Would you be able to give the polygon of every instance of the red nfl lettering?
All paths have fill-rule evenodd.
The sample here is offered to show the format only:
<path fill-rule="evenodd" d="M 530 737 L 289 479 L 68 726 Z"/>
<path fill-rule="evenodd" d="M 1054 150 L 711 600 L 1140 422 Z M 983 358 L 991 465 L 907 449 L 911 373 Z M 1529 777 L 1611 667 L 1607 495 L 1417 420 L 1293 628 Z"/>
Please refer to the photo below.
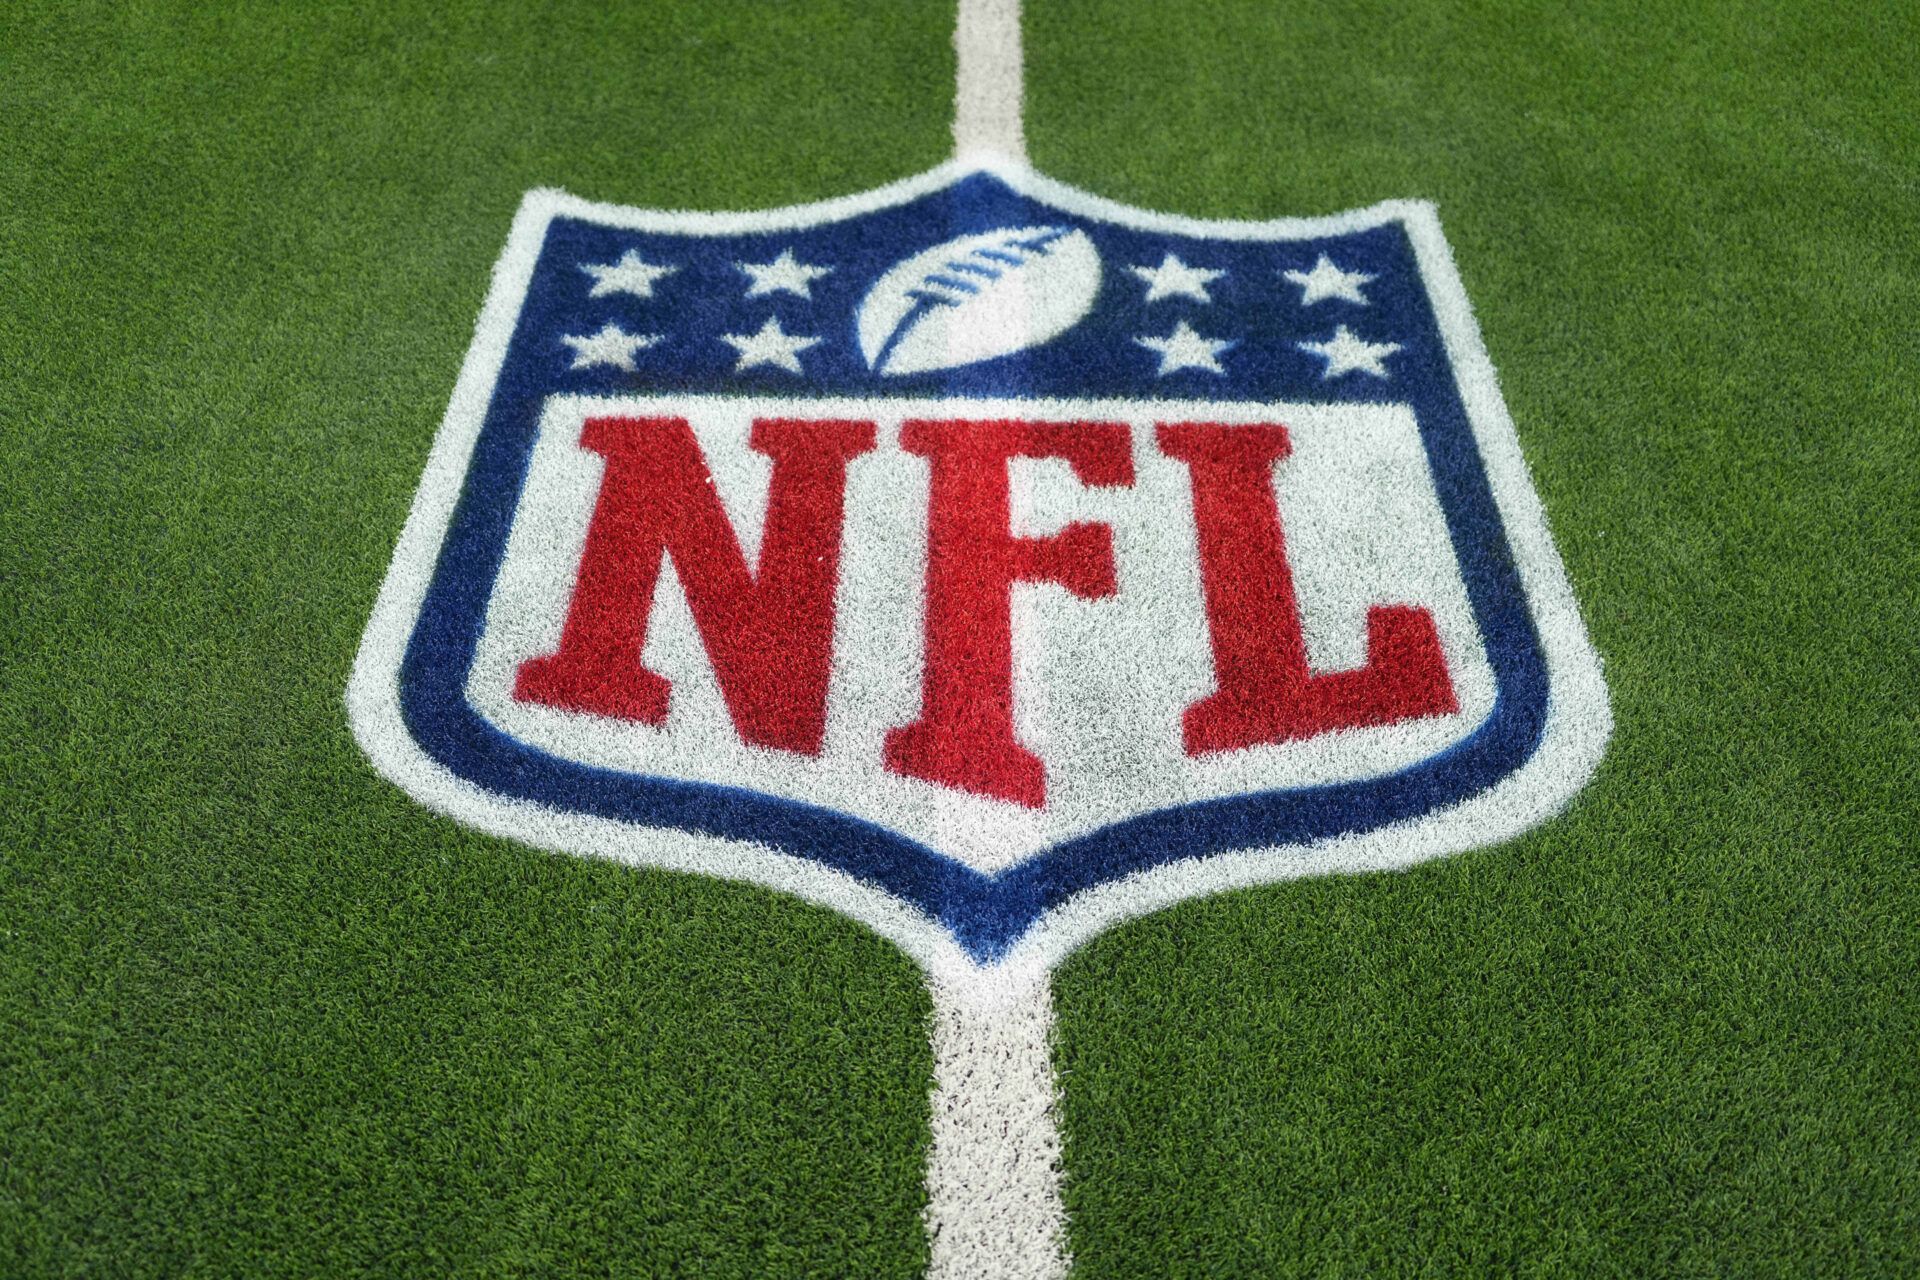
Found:
<path fill-rule="evenodd" d="M 691 429 L 685 418 L 597 418 L 586 421 L 580 444 L 605 458 L 606 468 L 558 653 L 529 660 L 518 669 L 514 695 L 522 700 L 658 725 L 667 717 L 670 683 L 641 662 L 662 557 L 670 554 L 737 730 L 743 742 L 817 755 L 824 733 L 848 462 L 873 448 L 876 428 L 868 421 L 755 420 L 749 443 L 774 463 L 758 572 L 750 572 Z"/>
<path fill-rule="evenodd" d="M 1015 537 L 1010 530 L 1009 459 L 1063 458 L 1083 485 L 1130 486 L 1134 479 L 1129 433 L 1124 424 L 1099 422 L 1054 423 L 909 420 L 901 426 L 901 447 L 930 460 L 932 472 L 928 528 L 923 701 L 920 720 L 887 735 L 885 766 L 898 773 L 1036 808 L 1045 802 L 1045 765 L 1014 735 L 1010 595 L 1015 582 L 1055 582 L 1085 600 L 1112 596 L 1117 589 L 1111 528 L 1077 521 L 1048 538 Z"/>
<path fill-rule="evenodd" d="M 1272 479 L 1274 468 L 1292 452 L 1285 427 L 1277 424 L 1237 425 L 1183 423 L 1158 425 L 1155 436 L 1163 452 L 1186 463 L 1190 472 L 1204 596 L 1218 689 L 1186 709 L 1183 721 L 1185 747 L 1190 756 L 1303 738 L 1331 731 L 1455 712 L 1458 706 L 1432 615 L 1426 608 L 1402 605 L 1374 606 L 1367 613 L 1367 665 L 1355 670 L 1311 675 Z"/>
<path fill-rule="evenodd" d="M 751 572 L 686 419 L 597 417 L 585 422 L 580 445 L 604 458 L 605 469 L 558 652 L 525 661 L 514 683 L 518 699 L 657 726 L 666 722 L 671 683 L 641 662 L 661 561 L 671 555 L 736 731 L 742 742 L 817 756 L 825 733 L 848 464 L 874 447 L 877 431 L 869 421 L 755 419 L 749 444 L 774 461 L 759 570 Z M 931 464 L 920 718 L 885 735 L 884 766 L 897 774 L 1032 808 L 1046 804 L 1046 765 L 1015 733 L 1011 593 L 1015 583 L 1053 583 L 1086 600 L 1118 592 L 1112 528 L 1080 520 L 1045 538 L 1013 535 L 1008 468 L 1012 458 L 1065 460 L 1083 485 L 1126 488 L 1135 482 L 1129 429 L 1119 422 L 906 421 L 899 447 Z M 1161 452 L 1187 466 L 1216 691 L 1183 711 L 1184 749 L 1193 757 L 1459 710 L 1432 613 L 1417 604 L 1375 605 L 1367 613 L 1367 662 L 1358 669 L 1312 674 L 1273 484 L 1274 471 L 1292 452 L 1287 430 L 1279 424 L 1161 423 L 1153 433 Z"/>

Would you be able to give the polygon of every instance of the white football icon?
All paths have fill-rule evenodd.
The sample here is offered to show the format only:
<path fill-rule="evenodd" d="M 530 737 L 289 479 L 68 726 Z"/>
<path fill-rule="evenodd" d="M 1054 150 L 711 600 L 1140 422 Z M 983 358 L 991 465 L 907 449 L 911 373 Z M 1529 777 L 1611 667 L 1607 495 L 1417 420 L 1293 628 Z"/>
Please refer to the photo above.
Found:
<path fill-rule="evenodd" d="M 1002 229 L 953 239 L 907 258 L 890 269 L 872 287 L 858 310 L 858 342 L 869 366 L 884 375 L 902 375 L 961 366 L 1031 348 L 1062 334 L 1089 313 L 1100 284 L 1101 262 L 1093 243 L 1082 230 L 1042 226 Z"/>

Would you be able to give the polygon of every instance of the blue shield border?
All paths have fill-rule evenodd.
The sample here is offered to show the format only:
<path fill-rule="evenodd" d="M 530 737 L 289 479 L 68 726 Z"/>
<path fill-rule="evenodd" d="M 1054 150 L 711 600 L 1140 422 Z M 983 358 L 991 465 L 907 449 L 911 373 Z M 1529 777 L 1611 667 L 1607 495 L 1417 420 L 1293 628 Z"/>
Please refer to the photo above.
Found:
<path fill-rule="evenodd" d="M 1118 920 L 1203 893 L 1306 875 L 1388 869 L 1509 838 L 1559 811 L 1593 774 L 1612 728 L 1604 684 L 1434 209 L 1423 202 L 1390 202 L 1328 218 L 1216 223 L 1145 212 L 1093 197 L 1012 165 L 959 162 L 861 196 L 790 209 L 731 214 L 664 213 L 591 203 L 554 191 L 525 197 L 356 661 L 347 701 L 355 736 L 378 769 L 424 804 L 461 821 L 544 848 L 751 881 L 801 895 L 866 921 L 934 971 L 1049 968 L 1081 941 Z M 1451 749 L 1388 777 L 1204 801 L 1144 814 L 1053 847 L 996 875 L 985 875 L 901 835 L 841 812 L 713 784 L 621 773 L 556 758 L 500 733 L 466 702 L 465 685 L 547 387 L 527 334 L 554 319 L 528 306 L 529 288 L 549 246 L 599 227 L 692 237 L 782 235 L 851 224 L 878 215 L 920 219 L 944 236 L 1050 215 L 1166 236 L 1280 244 L 1372 237 L 1416 266 L 1421 289 L 1411 301 L 1433 341 L 1412 344 L 1425 372 L 1376 398 L 1412 403 L 1497 689 L 1493 712 Z M 975 384 L 979 370 L 955 370 L 923 386 L 842 385 L 843 394 L 1004 397 L 1005 382 Z M 683 368 L 644 388 L 650 394 L 711 391 L 710 374 Z M 1019 376 L 1044 386 L 1047 371 L 1031 356 Z"/>

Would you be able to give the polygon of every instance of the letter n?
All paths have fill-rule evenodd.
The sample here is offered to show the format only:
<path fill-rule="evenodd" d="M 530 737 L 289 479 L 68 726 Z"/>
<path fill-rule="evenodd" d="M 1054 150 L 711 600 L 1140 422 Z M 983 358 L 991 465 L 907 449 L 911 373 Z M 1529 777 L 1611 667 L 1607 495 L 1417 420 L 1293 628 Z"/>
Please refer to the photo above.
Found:
<path fill-rule="evenodd" d="M 773 469 L 757 571 L 750 571 L 687 420 L 601 417 L 586 422 L 580 444 L 605 459 L 605 470 L 558 653 L 523 662 L 517 673 L 515 697 L 566 709 L 660 725 L 667 719 L 670 682 L 641 663 L 662 558 L 670 555 L 739 737 L 746 743 L 817 755 L 824 737 L 848 463 L 874 446 L 874 424 L 855 421 L 756 420 L 750 446 L 773 459 Z"/>

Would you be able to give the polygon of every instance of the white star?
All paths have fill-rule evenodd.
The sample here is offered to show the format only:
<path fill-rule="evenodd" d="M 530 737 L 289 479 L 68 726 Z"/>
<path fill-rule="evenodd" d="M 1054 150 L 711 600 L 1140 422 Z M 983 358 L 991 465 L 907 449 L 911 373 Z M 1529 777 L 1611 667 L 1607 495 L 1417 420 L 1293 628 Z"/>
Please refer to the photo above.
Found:
<path fill-rule="evenodd" d="M 610 364 L 629 372 L 635 371 L 634 353 L 660 342 L 660 335 L 629 334 L 610 321 L 595 334 L 584 336 L 562 336 L 561 341 L 573 349 L 576 355 L 570 369 L 580 369 Z"/>
<path fill-rule="evenodd" d="M 627 250 L 616 264 L 580 264 L 580 269 L 594 277 L 595 282 L 589 293 L 589 297 L 598 297 L 616 293 L 628 293 L 645 299 L 653 296 L 655 282 L 679 269 L 675 266 L 648 264 L 636 250 Z"/>
<path fill-rule="evenodd" d="M 1368 300 L 1361 294 L 1361 287 L 1375 279 L 1375 275 L 1345 271 L 1337 267 L 1323 252 L 1311 271 L 1288 270 L 1282 273 L 1284 278 L 1302 287 L 1301 306 L 1310 305 L 1327 298 L 1336 298 L 1366 306 Z"/>
<path fill-rule="evenodd" d="M 771 364 L 797 374 L 804 372 L 797 354 L 819 343 L 821 338 L 786 334 L 782 330 L 777 317 L 770 317 L 754 335 L 722 335 L 721 340 L 734 347 L 740 353 L 734 371 L 739 372 L 758 365 Z"/>
<path fill-rule="evenodd" d="M 1219 354 L 1237 345 L 1236 340 L 1219 340 L 1203 337 L 1191 328 L 1185 320 L 1180 320 L 1171 334 L 1163 338 L 1141 336 L 1134 339 L 1137 344 L 1159 353 L 1161 358 L 1157 372 L 1160 377 L 1181 369 L 1196 368 L 1219 374 L 1224 372 L 1217 359 Z"/>
<path fill-rule="evenodd" d="M 1169 251 L 1158 268 L 1139 266 L 1130 267 L 1131 272 L 1149 285 L 1144 301 L 1148 303 L 1176 295 L 1189 297 L 1204 304 L 1211 301 L 1206 287 L 1209 282 L 1225 274 L 1223 270 L 1189 266 Z"/>
<path fill-rule="evenodd" d="M 752 278 L 752 283 L 745 296 L 750 298 L 784 291 L 811 300 L 810 286 L 813 280 L 830 273 L 834 268 L 802 264 L 795 260 L 791 249 L 786 249 L 772 262 L 764 264 L 736 263 L 738 267 Z"/>
<path fill-rule="evenodd" d="M 1384 358 L 1401 349 L 1400 343 L 1371 343 L 1352 334 L 1345 325 L 1340 325 L 1332 338 L 1324 342 L 1300 342 L 1298 348 L 1323 357 L 1327 362 L 1322 378 L 1328 379 L 1356 370 L 1362 370 L 1374 376 L 1384 379 L 1390 376 L 1383 364 Z"/>

